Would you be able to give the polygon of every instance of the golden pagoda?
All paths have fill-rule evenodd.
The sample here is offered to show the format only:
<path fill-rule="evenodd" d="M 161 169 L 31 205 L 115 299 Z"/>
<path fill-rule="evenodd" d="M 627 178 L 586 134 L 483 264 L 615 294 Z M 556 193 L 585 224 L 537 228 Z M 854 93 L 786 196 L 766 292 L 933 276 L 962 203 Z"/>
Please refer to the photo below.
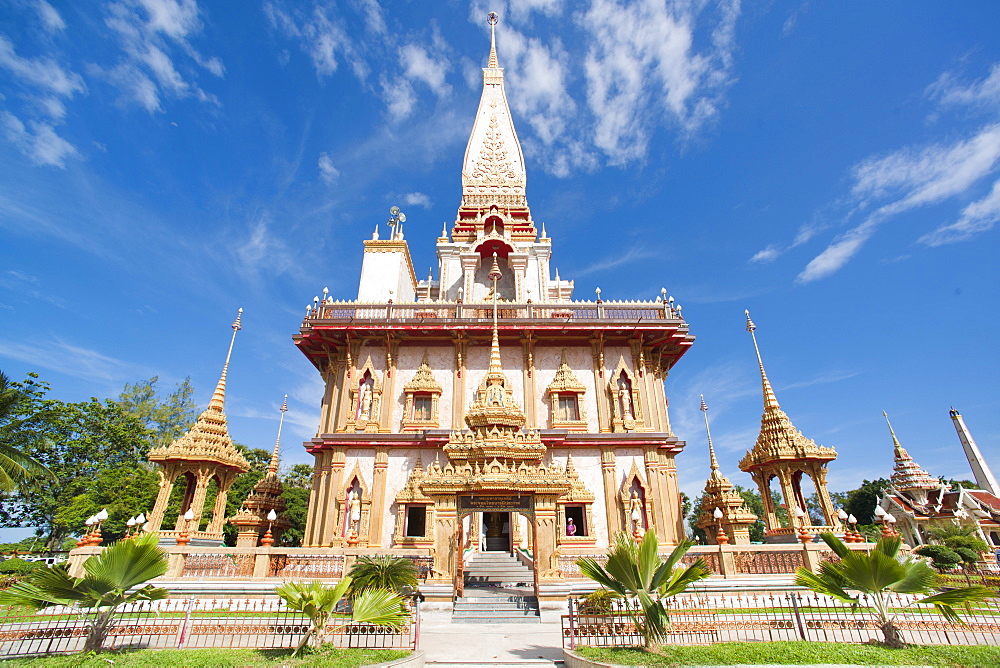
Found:
<path fill-rule="evenodd" d="M 709 449 L 711 473 L 706 482 L 704 494 L 696 526 L 703 529 L 710 544 L 729 543 L 745 546 L 750 543 L 749 529 L 757 520 L 757 516 L 747 508 L 741 495 L 733 489 L 732 483 L 721 473 L 715 453 L 710 431 L 707 414 L 708 408 L 702 395 L 700 408 L 704 415 Z"/>

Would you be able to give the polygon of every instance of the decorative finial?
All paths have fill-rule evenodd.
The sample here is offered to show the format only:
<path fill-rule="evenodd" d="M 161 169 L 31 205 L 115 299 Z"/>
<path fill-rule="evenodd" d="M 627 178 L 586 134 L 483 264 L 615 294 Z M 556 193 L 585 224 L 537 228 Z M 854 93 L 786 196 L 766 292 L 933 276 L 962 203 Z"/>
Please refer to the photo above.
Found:
<path fill-rule="evenodd" d="M 371 240 L 375 241 L 379 240 L 379 233 L 378 224 L 376 224 L 372 235 Z"/>
<path fill-rule="evenodd" d="M 232 352 L 234 345 L 237 332 L 242 329 L 241 320 L 243 309 L 239 307 L 237 316 L 231 326 L 233 332 L 226 358 L 219 381 L 209 404 L 209 408 L 221 412 L 224 408 L 226 381 L 227 374 Z"/>
<path fill-rule="evenodd" d="M 491 281 L 497 281 L 502 278 L 502 274 L 499 267 L 497 258 L 497 254 L 495 251 L 493 254 L 493 261 L 492 266 L 490 272 L 487 276 Z"/>
<path fill-rule="evenodd" d="M 287 402 L 287 394 L 284 394 L 283 403 L 279 409 L 281 413 L 280 416 L 276 444 L 267 470 L 271 473 L 277 474 L 278 469 L 280 446 L 280 440 L 284 417 L 288 409 Z"/>
<path fill-rule="evenodd" d="M 709 423 L 707 415 L 708 409 L 703 395 L 700 395 L 701 402 L 700 409 L 703 413 L 705 422 L 708 443 L 710 455 L 710 467 L 713 472 L 713 476 L 719 469 L 719 467 L 714 450 L 714 447 L 710 432 Z"/>
<path fill-rule="evenodd" d="M 755 335 L 756 326 L 750 318 L 749 310 L 745 310 L 746 320 L 746 330 L 751 333 L 761 375 L 765 409 L 780 407 L 765 371 L 760 351 Z M 679 312 L 680 308 L 678 305 L 677 309 Z"/>
<path fill-rule="evenodd" d="M 495 35 L 495 27 L 499 19 L 497 12 L 489 12 L 487 19 L 491 29 L 491 45 L 488 66 L 488 68 L 499 68 L 496 50 Z"/>
<path fill-rule="evenodd" d="M 893 442 L 895 448 L 901 449 L 901 445 L 898 440 L 894 432 L 893 428 L 886 412 L 883 409 L 883 415 L 887 423 Z"/>

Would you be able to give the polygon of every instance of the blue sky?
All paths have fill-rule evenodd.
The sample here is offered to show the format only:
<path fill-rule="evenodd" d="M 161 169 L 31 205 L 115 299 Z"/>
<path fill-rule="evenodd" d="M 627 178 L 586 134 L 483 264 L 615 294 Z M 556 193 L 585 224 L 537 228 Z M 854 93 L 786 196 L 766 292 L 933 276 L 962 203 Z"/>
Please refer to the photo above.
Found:
<path fill-rule="evenodd" d="M 997 351 L 1000 231 L 1000 6 L 993 2 L 687 3 L 537 0 L 453 2 L 207 2 L 156 0 L 49 4 L 41 0 L 0 0 L 0 367 L 15 379 L 37 370 L 62 400 L 116 396 L 124 383 L 159 375 L 166 388 L 190 374 L 203 407 L 219 375 L 235 310 L 246 309 L 230 372 L 227 410 L 234 439 L 259 448 L 273 445 L 282 394 L 290 394 L 283 455 L 287 464 L 312 460 L 297 443 L 315 433 L 321 389 L 319 377 L 291 343 L 305 305 L 327 285 L 336 299 L 356 296 L 363 241 L 396 203 L 408 214 L 406 229 L 418 274 L 433 264 L 433 241 L 459 205 L 461 162 L 478 100 L 488 48 L 487 11 L 499 12 L 498 49 L 528 170 L 527 194 L 535 220 L 546 224 L 561 277 L 576 280 L 576 298 L 654 299 L 664 285 L 682 306 L 697 341 L 667 380 L 675 431 L 690 444 L 679 460 L 682 488 L 696 495 L 708 472 L 698 395 L 706 395 L 723 470 L 735 482 L 750 484 L 735 464 L 756 437 L 761 411 L 760 384 L 742 310 L 750 308 L 767 369 L 781 404 L 804 434 L 841 453 L 830 469 L 830 489 L 844 490 L 891 472 L 893 449 L 880 411 L 887 410 L 902 444 L 934 476 L 971 477 L 947 411 L 958 407 L 994 468 L 1000 468 L 1000 358 Z"/>

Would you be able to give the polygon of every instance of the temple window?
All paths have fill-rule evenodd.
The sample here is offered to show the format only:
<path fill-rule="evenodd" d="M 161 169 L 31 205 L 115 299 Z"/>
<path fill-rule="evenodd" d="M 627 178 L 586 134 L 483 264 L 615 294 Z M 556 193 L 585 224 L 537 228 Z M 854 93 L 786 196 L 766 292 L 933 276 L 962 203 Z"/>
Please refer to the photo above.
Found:
<path fill-rule="evenodd" d="M 424 537 L 426 534 L 426 505 L 407 505 L 405 510 L 406 514 L 405 523 L 405 537 Z"/>
<path fill-rule="evenodd" d="M 585 506 L 583 504 L 565 505 L 565 513 L 567 525 L 566 532 L 568 536 L 573 536 L 580 537 L 589 535 L 586 520 Z M 569 529 L 571 523 L 576 530 Z"/>
<path fill-rule="evenodd" d="M 579 421 L 579 409 L 578 398 L 576 394 L 558 394 L 557 399 L 556 417 L 559 422 L 575 421 Z"/>
<path fill-rule="evenodd" d="M 443 387 L 435 380 L 426 351 L 421 363 L 414 376 L 404 387 L 405 403 L 401 431 L 417 431 L 439 427 L 439 402 Z"/>
<path fill-rule="evenodd" d="M 576 377 L 567 362 L 564 349 L 562 359 L 554 379 L 547 389 L 550 406 L 550 428 L 561 428 L 576 431 L 587 431 L 587 424 L 580 402 L 587 389 Z"/>
<path fill-rule="evenodd" d="M 431 394 L 428 393 L 414 394 L 412 419 L 415 421 L 430 421 L 432 418 L 432 407 L 433 399 Z"/>

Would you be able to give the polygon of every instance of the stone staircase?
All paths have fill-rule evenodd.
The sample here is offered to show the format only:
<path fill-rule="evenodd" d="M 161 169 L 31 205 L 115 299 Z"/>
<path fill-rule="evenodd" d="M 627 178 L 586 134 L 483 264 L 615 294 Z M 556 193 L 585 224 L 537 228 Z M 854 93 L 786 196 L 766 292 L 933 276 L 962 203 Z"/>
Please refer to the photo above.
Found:
<path fill-rule="evenodd" d="M 452 618 L 455 623 L 540 623 L 537 598 L 533 594 L 533 571 L 511 555 L 504 552 L 484 552 L 476 555 L 466 566 L 464 596 L 455 599 Z"/>

